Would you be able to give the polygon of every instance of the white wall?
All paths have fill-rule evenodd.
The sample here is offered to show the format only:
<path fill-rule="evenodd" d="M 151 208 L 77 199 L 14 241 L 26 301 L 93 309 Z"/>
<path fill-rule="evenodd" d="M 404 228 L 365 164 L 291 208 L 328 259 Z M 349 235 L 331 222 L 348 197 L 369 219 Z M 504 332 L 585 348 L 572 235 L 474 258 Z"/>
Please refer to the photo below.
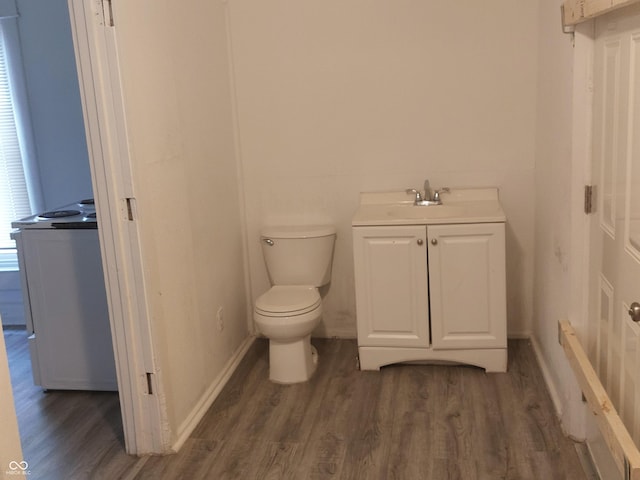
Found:
<path fill-rule="evenodd" d="M 558 320 L 572 319 L 576 306 L 572 304 L 575 290 L 580 288 L 582 279 L 571 272 L 578 267 L 582 254 L 575 255 L 572 249 L 576 244 L 576 239 L 572 237 L 573 216 L 583 215 L 572 191 L 575 176 L 581 177 L 581 172 L 572 169 L 572 145 L 574 132 L 573 115 L 574 50 L 571 36 L 561 33 L 559 11 L 561 0 L 540 0 L 539 29 L 538 113 L 536 126 L 535 231 L 534 332 L 533 338 L 559 413 L 567 431 L 577 437 L 584 436 L 584 411 L 580 401 L 581 394 L 558 339 Z M 582 242 L 577 238 L 577 246 Z"/>
<path fill-rule="evenodd" d="M 261 225 L 300 222 L 331 222 L 337 224 L 338 234 L 332 284 L 325 298 L 325 317 L 319 335 L 355 336 L 355 309 L 350 220 L 358 205 L 358 192 L 420 187 L 426 177 L 435 186 L 498 186 L 508 219 L 507 239 L 509 335 L 519 335 L 531 332 L 533 260 L 534 169 L 537 65 L 536 19 L 538 2 L 515 2 L 508 0 L 436 0 L 427 2 L 374 0 L 297 2 L 286 0 L 235 0 L 230 3 L 232 33 L 249 243 L 249 256 L 253 299 L 269 287 L 258 240 Z"/>
<path fill-rule="evenodd" d="M 224 3 L 205 0 L 174 1 L 165 0 L 114 2 L 114 12 L 125 109 L 141 243 L 141 251 L 156 354 L 164 382 L 169 423 L 174 439 L 188 429 L 185 424 L 244 340 L 248 337 L 241 220 L 236 159 Z M 224 309 L 224 330 L 216 329 L 216 314 L 219 307 Z"/>
<path fill-rule="evenodd" d="M 50 209 L 93 196 L 75 60 L 70 27 L 67 0 L 16 0 L 19 13 L 18 24 L 28 99 L 44 203 L 43 209 Z"/>

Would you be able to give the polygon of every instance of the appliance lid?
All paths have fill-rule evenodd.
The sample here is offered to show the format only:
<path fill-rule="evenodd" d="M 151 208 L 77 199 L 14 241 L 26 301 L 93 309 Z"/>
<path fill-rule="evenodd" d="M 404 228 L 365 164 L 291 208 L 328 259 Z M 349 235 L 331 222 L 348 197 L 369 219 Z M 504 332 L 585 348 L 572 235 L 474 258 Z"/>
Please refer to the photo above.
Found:
<path fill-rule="evenodd" d="M 257 311 L 277 316 L 278 314 L 295 315 L 305 313 L 314 309 L 322 302 L 317 288 L 312 286 L 274 286 L 269 290 L 258 298 L 255 305 Z"/>

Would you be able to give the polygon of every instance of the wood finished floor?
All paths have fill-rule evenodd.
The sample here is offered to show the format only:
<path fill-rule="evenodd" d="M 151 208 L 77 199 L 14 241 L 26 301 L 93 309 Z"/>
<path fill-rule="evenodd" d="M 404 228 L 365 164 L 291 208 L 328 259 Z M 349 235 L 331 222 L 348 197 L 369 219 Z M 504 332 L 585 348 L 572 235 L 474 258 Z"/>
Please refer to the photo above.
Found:
<path fill-rule="evenodd" d="M 313 340 L 320 354 L 320 367 L 310 382 L 287 387 L 268 382 L 268 343 L 258 339 L 195 431 L 177 455 L 139 458 L 125 454 L 117 393 L 45 392 L 32 385 L 25 332 L 5 330 L 24 453 L 34 479 L 124 479 L 128 480 L 159 479 L 362 479 L 437 480 L 460 479 L 586 479 L 574 443 L 563 435 L 528 341 L 509 341 L 509 373 L 491 375 L 475 367 L 411 365 L 389 366 L 378 372 L 361 372 L 356 369 L 357 348 L 353 340 Z"/>

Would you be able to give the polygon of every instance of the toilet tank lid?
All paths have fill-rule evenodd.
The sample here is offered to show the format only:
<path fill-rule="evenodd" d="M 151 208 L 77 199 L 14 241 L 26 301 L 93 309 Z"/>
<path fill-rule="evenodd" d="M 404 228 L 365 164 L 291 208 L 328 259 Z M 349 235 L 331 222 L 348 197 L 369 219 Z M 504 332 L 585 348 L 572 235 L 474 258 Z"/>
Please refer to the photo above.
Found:
<path fill-rule="evenodd" d="M 332 225 L 308 225 L 302 226 L 298 225 L 296 226 L 274 226 L 264 227 L 261 232 L 261 237 L 272 238 L 309 238 L 329 236 L 336 234 L 336 228 Z"/>

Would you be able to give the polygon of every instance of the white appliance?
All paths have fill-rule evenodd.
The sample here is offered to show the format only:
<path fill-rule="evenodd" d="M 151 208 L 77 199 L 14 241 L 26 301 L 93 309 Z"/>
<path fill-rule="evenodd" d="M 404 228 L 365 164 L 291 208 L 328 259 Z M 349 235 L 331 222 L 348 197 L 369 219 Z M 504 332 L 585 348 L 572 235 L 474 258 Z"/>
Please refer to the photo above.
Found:
<path fill-rule="evenodd" d="M 117 390 L 116 372 L 98 235 L 95 207 L 92 198 L 13 222 L 12 236 L 16 241 L 20 270 L 34 382 L 46 389 L 79 390 Z"/>

